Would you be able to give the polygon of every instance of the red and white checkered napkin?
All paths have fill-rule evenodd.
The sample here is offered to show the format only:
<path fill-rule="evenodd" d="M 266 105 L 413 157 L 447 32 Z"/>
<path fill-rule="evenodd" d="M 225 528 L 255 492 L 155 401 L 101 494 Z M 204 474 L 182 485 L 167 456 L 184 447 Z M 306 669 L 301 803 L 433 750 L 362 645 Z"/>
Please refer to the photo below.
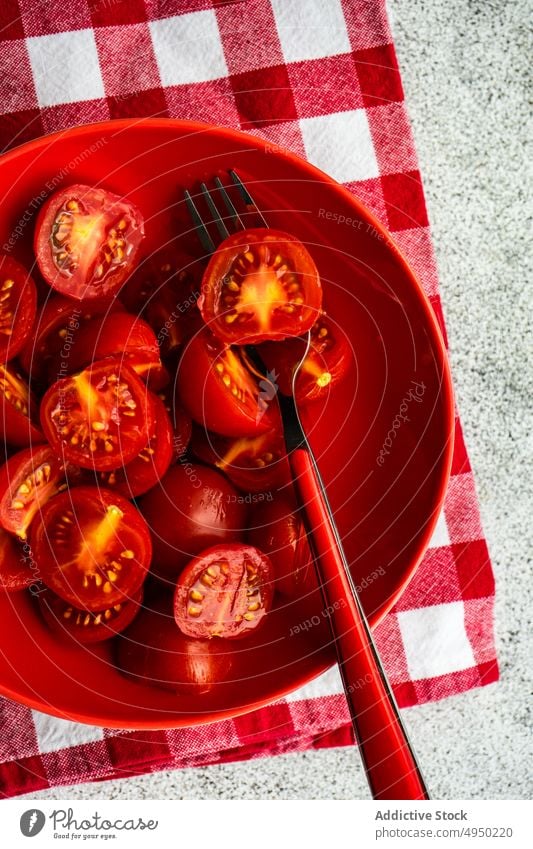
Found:
<path fill-rule="evenodd" d="M 420 175 L 384 4 L 379 0 L 253 0 L 242 2 L 212 2 L 201 0 L 72 0 L 68 3 L 33 0 L 3 0 L 0 39 L 0 147 L 6 148 L 42 134 L 86 122 L 120 117 L 157 115 L 204 120 L 245 129 L 297 152 L 352 189 L 385 224 L 419 276 L 443 326 L 436 272 Z M 7 796 L 51 786 L 141 773 L 159 769 L 212 763 L 352 742 L 338 673 L 334 669 L 285 700 L 243 717 L 197 728 L 160 732 L 117 732 L 61 721 L 1 699 L 0 792 Z M 494 580 L 479 518 L 472 474 L 457 419 L 454 463 L 444 510 L 423 563 L 395 608 L 376 630 L 377 642 L 401 706 L 439 699 L 498 679 L 492 628 Z"/>

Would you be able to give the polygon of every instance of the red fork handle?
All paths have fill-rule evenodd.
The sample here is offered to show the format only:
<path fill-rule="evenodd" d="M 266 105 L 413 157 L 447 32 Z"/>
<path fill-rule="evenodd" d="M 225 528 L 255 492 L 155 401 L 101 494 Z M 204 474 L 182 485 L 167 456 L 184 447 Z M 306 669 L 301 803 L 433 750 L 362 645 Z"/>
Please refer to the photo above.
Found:
<path fill-rule="evenodd" d="M 365 615 L 360 604 L 349 570 L 320 475 L 311 452 L 304 448 L 298 448 L 288 454 L 305 524 L 315 556 L 315 564 L 335 642 L 338 661 L 356 737 L 372 794 L 375 799 L 392 800 L 420 800 L 430 798 L 404 727 L 391 689 L 378 656 Z"/>

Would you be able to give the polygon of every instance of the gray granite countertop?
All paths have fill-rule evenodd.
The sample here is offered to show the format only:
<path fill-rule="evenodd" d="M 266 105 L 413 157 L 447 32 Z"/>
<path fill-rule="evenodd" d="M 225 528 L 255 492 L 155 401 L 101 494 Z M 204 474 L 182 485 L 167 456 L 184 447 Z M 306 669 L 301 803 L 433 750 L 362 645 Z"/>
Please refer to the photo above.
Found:
<path fill-rule="evenodd" d="M 502 675 L 498 684 L 404 712 L 434 798 L 531 798 L 531 719 L 528 699 L 532 651 L 526 642 L 531 630 L 531 609 L 525 590 L 531 582 L 531 479 L 525 473 L 532 446 L 528 439 L 528 404 L 533 394 L 533 377 L 528 362 L 532 342 L 527 310 L 532 306 L 526 260 L 532 237 L 525 220 L 527 162 L 526 149 L 526 0 L 390 0 L 389 7 L 409 110 L 412 118 L 439 265 L 457 400 L 477 483 L 483 520 L 497 579 L 497 635 Z M 235 799 L 368 798 L 368 792 L 356 750 L 349 748 L 275 757 L 243 763 L 157 773 L 138 778 L 43 791 L 30 797 L 55 799 L 220 798 Z"/>

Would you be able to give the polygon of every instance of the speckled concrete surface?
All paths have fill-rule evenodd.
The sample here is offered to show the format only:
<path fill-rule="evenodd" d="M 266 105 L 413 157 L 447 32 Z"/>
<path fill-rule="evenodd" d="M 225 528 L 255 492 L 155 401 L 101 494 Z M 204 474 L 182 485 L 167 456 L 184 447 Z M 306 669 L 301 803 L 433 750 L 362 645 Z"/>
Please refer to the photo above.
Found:
<path fill-rule="evenodd" d="M 424 179 L 439 264 L 457 398 L 477 482 L 484 522 L 498 582 L 497 628 L 502 680 L 496 685 L 404 712 L 434 798 L 530 798 L 533 784 L 531 773 L 530 657 L 531 609 L 525 590 L 531 579 L 531 481 L 524 471 L 532 451 L 528 435 L 528 403 L 533 394 L 533 376 L 527 364 L 532 342 L 528 311 L 531 306 L 526 257 L 532 241 L 525 220 L 527 166 L 526 145 L 526 26 L 529 4 L 524 0 L 391 0 L 389 7 Z M 354 749 L 338 749 L 215 767 L 158 773 L 139 778 L 45 791 L 27 798 L 131 799 L 142 798 L 221 798 L 234 799 L 367 798 L 367 787 Z"/>

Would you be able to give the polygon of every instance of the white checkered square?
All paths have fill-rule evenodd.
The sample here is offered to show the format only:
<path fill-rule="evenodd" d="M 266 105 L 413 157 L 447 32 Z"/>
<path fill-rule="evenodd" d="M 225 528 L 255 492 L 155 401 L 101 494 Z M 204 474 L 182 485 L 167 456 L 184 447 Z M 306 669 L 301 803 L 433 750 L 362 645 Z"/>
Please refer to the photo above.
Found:
<path fill-rule="evenodd" d="M 316 166 L 341 183 L 371 179 L 379 176 L 379 170 L 365 109 L 350 110 L 316 117 L 301 119 L 300 124 L 307 158 Z"/>
<path fill-rule="evenodd" d="M 447 674 L 473 667 L 477 664 L 465 629 L 464 606 L 463 602 L 453 602 L 404 611 L 399 611 L 397 615 L 410 677 L 413 680 L 425 679 Z"/>
<path fill-rule="evenodd" d="M 293 62 L 324 57 L 349 52 L 351 47 L 340 0 L 316 0 L 271 0 L 284 57 L 286 62 Z"/>
<path fill-rule="evenodd" d="M 104 740 L 104 729 L 65 720 L 36 711 L 32 711 L 39 748 L 41 754 L 57 751 L 59 749 Z"/>
<path fill-rule="evenodd" d="M 446 521 L 444 510 L 442 510 L 438 519 L 428 546 L 430 548 L 436 548 L 450 545 L 450 538 Z"/>
<path fill-rule="evenodd" d="M 160 75 L 163 86 L 181 85 L 214 80 L 228 75 L 221 39 L 214 10 L 205 10 L 149 22 L 149 26 Z"/>
<path fill-rule="evenodd" d="M 39 106 L 48 107 L 62 104 L 103 98 L 105 94 L 93 29 L 86 29 L 28 38 L 26 42 L 30 59 Z"/>

